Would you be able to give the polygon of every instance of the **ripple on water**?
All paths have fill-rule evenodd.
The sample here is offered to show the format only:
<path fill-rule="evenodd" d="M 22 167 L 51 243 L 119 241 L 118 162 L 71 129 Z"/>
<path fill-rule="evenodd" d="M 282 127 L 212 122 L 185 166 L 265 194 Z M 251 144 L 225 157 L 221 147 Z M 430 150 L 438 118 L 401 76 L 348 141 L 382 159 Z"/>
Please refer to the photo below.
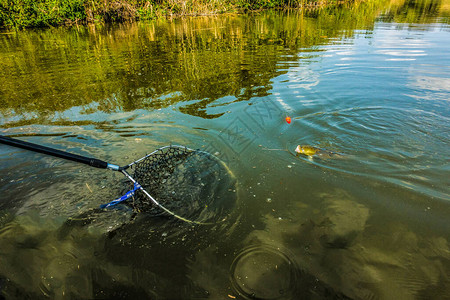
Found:
<path fill-rule="evenodd" d="M 290 131 L 286 134 L 286 147 L 292 152 L 298 144 L 303 145 L 309 145 L 344 154 L 345 160 L 329 159 L 325 160 L 318 157 L 299 157 L 301 159 L 322 167 L 347 173 L 381 179 L 387 182 L 398 184 L 404 187 L 416 189 L 423 193 L 443 198 L 448 197 L 448 188 L 439 175 L 445 170 L 446 161 L 449 153 L 446 146 L 448 138 L 448 123 L 445 114 L 415 108 L 413 104 L 408 107 L 403 103 L 396 107 L 386 102 L 380 102 L 379 105 L 347 108 L 326 109 L 322 111 L 295 117 Z M 432 187 L 432 182 L 443 182 L 436 187 Z"/>
<path fill-rule="evenodd" d="M 252 246 L 243 250 L 237 255 L 232 264 L 230 272 L 231 280 L 234 291 L 246 299 L 291 299 L 294 293 L 296 287 L 297 273 L 297 269 L 294 263 L 281 251 L 270 246 L 264 245 L 262 246 Z"/>

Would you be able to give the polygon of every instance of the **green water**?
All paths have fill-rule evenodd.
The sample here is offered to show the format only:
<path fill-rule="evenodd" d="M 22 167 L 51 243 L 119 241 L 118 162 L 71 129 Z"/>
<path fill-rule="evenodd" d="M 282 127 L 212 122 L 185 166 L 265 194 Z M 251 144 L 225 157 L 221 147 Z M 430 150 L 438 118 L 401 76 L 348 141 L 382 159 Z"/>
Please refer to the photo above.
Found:
<path fill-rule="evenodd" d="M 262 12 L 257 14 L 204 17 L 146 23 L 6 32 L 0 33 L 0 134 L 123 165 L 165 145 L 176 144 L 201 149 L 219 157 L 237 179 L 237 201 L 217 225 L 195 226 L 163 217 L 135 216 L 127 209 L 92 211 L 125 192 L 122 175 L 0 145 L 0 294 L 7 299 L 85 299 L 100 298 L 205 299 L 448 299 L 450 292 L 450 181 L 450 121 L 450 13 L 448 1 L 386 1 L 308 11 Z M 296 156 L 294 150 L 301 143 L 341 154 L 330 158 Z"/>

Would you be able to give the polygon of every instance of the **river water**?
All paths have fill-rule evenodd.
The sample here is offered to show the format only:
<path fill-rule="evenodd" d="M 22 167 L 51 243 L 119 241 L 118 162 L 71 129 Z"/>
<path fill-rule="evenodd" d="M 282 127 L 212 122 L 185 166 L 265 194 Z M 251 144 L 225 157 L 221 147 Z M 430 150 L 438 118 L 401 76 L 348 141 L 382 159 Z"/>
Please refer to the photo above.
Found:
<path fill-rule="evenodd" d="M 123 165 L 165 145 L 178 144 L 215 154 L 235 177 L 235 198 L 216 225 L 194 225 L 167 217 L 136 214 L 123 207 L 101 211 L 95 209 L 124 193 L 124 180 L 122 175 L 0 144 L 0 298 L 12 299 L 73 298 L 236 299 L 449 299 L 450 291 L 450 172 L 449 161 L 450 105 L 450 13 L 448 1 L 382 1 L 308 11 L 271 11 L 252 14 L 189 18 L 146 23 L 0 32 L 0 134 Z M 333 155 L 295 155 L 297 145 L 310 145 Z"/>

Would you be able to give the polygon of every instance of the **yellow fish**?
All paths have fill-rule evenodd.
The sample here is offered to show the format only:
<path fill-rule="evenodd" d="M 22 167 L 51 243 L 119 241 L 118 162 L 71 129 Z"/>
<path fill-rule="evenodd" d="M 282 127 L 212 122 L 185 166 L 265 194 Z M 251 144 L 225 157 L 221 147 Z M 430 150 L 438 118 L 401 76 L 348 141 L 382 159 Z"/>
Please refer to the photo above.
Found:
<path fill-rule="evenodd" d="M 326 150 L 311 146 L 306 145 L 302 146 L 303 145 L 298 145 L 295 150 L 296 153 L 312 157 L 313 156 L 318 156 L 323 158 L 342 157 L 342 155 L 337 153 Z"/>

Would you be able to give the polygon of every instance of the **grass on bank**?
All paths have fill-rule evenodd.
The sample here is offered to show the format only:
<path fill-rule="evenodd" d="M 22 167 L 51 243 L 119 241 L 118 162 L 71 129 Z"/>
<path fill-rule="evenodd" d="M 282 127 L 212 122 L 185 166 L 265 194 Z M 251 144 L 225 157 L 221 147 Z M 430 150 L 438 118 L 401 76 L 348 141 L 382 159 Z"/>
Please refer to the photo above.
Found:
<path fill-rule="evenodd" d="M 269 8 L 281 8 L 311 6 L 336 2 L 340 0 L 154 0 L 150 1 L 140 0 L 0 0 L 0 27 L 18 28 L 35 27 L 43 27 L 76 24 L 82 24 L 100 22 L 119 22 L 137 20 L 148 20 L 162 17 L 194 15 L 205 15 L 239 11 L 264 9 Z M 353 0 L 348 0 L 345 2 L 353 2 Z"/>

